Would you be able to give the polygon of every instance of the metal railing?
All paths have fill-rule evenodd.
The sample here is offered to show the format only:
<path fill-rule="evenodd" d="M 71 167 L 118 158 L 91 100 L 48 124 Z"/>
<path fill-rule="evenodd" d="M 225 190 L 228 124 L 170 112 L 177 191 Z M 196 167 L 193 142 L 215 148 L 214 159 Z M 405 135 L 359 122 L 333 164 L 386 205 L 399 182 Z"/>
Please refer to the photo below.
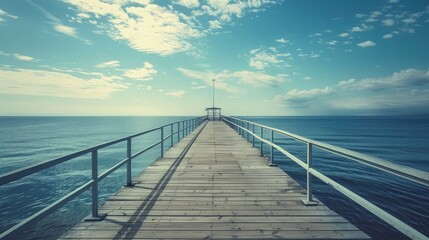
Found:
<path fill-rule="evenodd" d="M 371 156 L 310 139 L 285 131 L 249 121 L 243 120 L 238 118 L 222 116 L 222 120 L 255 146 L 255 139 L 260 140 L 260 146 L 261 156 L 264 156 L 264 144 L 268 145 L 270 149 L 268 164 L 273 165 L 274 159 L 273 150 L 275 149 L 293 161 L 306 170 L 307 174 L 306 185 L 307 183 L 306 194 L 306 199 L 302 200 L 305 205 L 315 205 L 318 203 L 313 200 L 312 187 L 312 177 L 314 176 L 332 187 L 398 230 L 412 239 L 429 239 L 424 235 L 405 223 L 347 188 L 318 171 L 312 167 L 313 149 L 315 147 L 324 151 L 338 155 L 372 167 L 418 183 L 429 187 L 429 173 L 389 162 L 382 159 Z M 273 133 L 279 134 L 303 143 L 307 145 L 307 159 L 306 163 L 301 160 L 278 145 L 274 143 Z M 264 132 L 269 132 L 270 140 L 264 139 Z M 260 127 L 260 137 L 255 132 L 255 127 Z"/>
<path fill-rule="evenodd" d="M 43 209 L 25 219 L 8 230 L 0 234 L 0 239 L 14 239 L 14 237 L 28 227 L 47 216 L 90 188 L 92 188 L 92 212 L 91 217 L 85 220 L 93 221 L 102 220 L 104 216 L 100 215 L 98 211 L 98 182 L 106 177 L 125 164 L 127 164 L 126 179 L 126 186 L 132 186 L 132 167 L 131 163 L 133 159 L 153 148 L 160 145 L 160 156 L 163 157 L 164 153 L 164 142 L 170 138 L 170 147 L 172 147 L 174 142 L 173 137 L 177 134 L 177 141 L 184 137 L 200 125 L 206 120 L 206 116 L 195 118 L 167 124 L 160 127 L 149 130 L 125 137 L 82 150 L 71 154 L 14 171 L 0 176 L 0 186 L 4 185 L 30 175 L 83 155 L 91 153 L 92 169 L 92 179 L 69 193 Z M 98 150 L 123 142 L 127 142 L 127 157 L 100 175 L 98 172 Z M 131 150 L 132 146 L 132 139 L 155 131 L 159 131 L 161 140 L 144 149 L 132 154 Z M 169 135 L 164 137 L 164 133 L 169 130 Z M 173 132 L 175 124 L 177 131 Z"/>

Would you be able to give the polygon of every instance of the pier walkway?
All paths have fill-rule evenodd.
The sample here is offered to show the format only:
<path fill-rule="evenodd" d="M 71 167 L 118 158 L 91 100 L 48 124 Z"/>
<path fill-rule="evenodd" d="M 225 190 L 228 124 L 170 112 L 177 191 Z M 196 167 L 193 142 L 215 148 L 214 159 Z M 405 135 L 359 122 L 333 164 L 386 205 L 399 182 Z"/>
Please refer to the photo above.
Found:
<path fill-rule="evenodd" d="M 198 128 L 165 153 L 163 158 L 158 159 L 135 180 L 135 187 L 125 187 L 106 201 L 99 211 L 108 214 L 103 221 L 82 221 L 60 239 L 315 239 L 368 239 L 369 237 L 343 218 L 319 202 L 318 206 L 305 206 L 301 201 L 305 196 L 305 190 L 279 168 L 268 166 L 265 158 L 259 156 L 259 151 L 224 123 L 209 121 Z"/>

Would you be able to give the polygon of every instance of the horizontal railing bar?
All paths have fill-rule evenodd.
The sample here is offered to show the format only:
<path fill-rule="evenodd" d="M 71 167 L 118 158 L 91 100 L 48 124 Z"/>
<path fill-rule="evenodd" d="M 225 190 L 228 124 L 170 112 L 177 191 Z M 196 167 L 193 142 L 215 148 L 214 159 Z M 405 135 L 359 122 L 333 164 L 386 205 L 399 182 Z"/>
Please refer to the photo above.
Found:
<path fill-rule="evenodd" d="M 0 186 L 32 174 L 51 167 L 64 162 L 92 152 L 92 151 L 107 147 L 136 137 L 153 132 L 162 128 L 163 127 L 178 123 L 178 122 L 182 122 L 186 121 L 187 120 L 181 121 L 167 124 L 163 126 L 152 129 L 135 134 L 104 143 L 95 146 L 76 152 L 57 158 L 50 160 L 45 161 L 41 163 L 19 169 L 12 172 L 0 175 Z M 202 117 L 194 118 L 195 119 L 199 119 Z"/>
<path fill-rule="evenodd" d="M 421 240 L 425 239 L 429 239 L 429 238 L 419 232 L 408 225 L 387 212 L 356 194 L 345 187 L 326 176 L 311 167 L 309 170 L 311 174 L 337 190 L 352 200 L 372 213 L 412 239 L 417 239 Z"/>
<path fill-rule="evenodd" d="M 107 170 L 103 173 L 98 176 L 98 180 L 100 181 L 102 180 L 116 170 L 125 164 L 128 160 L 128 158 L 124 158 L 126 159 L 122 160 L 118 163 L 114 165 L 114 166 Z"/>
<path fill-rule="evenodd" d="M 155 143 L 152 145 L 148 147 L 147 148 L 140 151 L 131 156 L 132 160 L 133 159 L 147 151 L 160 144 L 161 144 L 161 141 L 160 141 L 156 143 Z"/>
<path fill-rule="evenodd" d="M 16 236 L 13 236 L 17 234 L 33 224 L 39 221 L 64 205 L 68 202 L 73 198 L 79 195 L 91 187 L 94 181 L 95 180 L 90 180 L 81 186 L 60 199 L 58 200 L 36 213 L 4 232 L 0 235 L 0 239 L 12 239 Z"/>
<path fill-rule="evenodd" d="M 424 185 L 429 186 L 429 173 L 401 165 L 389 162 L 385 160 L 350 150 L 325 143 L 313 140 L 294 134 L 281 130 L 275 128 L 267 127 L 267 126 L 236 118 L 231 118 L 239 121 L 248 122 L 251 124 L 272 130 L 276 132 L 290 137 L 306 143 L 310 143 L 314 146 L 326 151 L 360 162 L 379 169 L 413 181 Z M 252 132 L 234 123 L 230 122 L 236 126 L 250 133 Z"/>
<path fill-rule="evenodd" d="M 247 132 L 253 136 L 260 141 L 261 141 L 268 145 L 272 146 L 280 152 L 287 156 L 288 157 L 296 163 L 305 169 L 306 169 L 306 164 L 301 160 L 290 153 L 276 144 L 273 143 L 265 139 L 263 139 L 259 136 L 257 134 L 253 133 L 245 128 L 237 125 L 236 126 Z M 235 125 L 235 124 L 228 120 L 224 119 L 225 120 Z"/>
<path fill-rule="evenodd" d="M 255 125 L 256 126 L 262 127 L 266 129 L 271 130 L 278 133 L 288 136 L 296 140 L 306 143 L 312 140 L 305 137 L 300 136 L 296 134 L 291 133 L 286 131 L 275 128 L 249 121 L 233 117 L 230 117 L 231 119 L 235 119 L 240 121 Z"/>
<path fill-rule="evenodd" d="M 92 148 L 91 149 L 87 149 L 77 152 L 61 157 L 57 158 L 53 160 L 50 160 L 37 164 L 27 167 L 19 169 L 9 173 L 4 174 L 0 176 L 0 186 L 13 181 L 37 172 L 64 162 L 71 159 L 78 157 L 91 152 Z"/>
<path fill-rule="evenodd" d="M 334 146 L 328 144 L 324 144 L 314 143 L 314 146 L 337 155 L 342 156 L 355 161 L 360 162 L 365 164 L 396 175 L 413 181 L 424 185 L 429 186 L 429 174 L 423 171 L 415 169 L 401 165 L 389 162 L 385 160 L 375 157 L 360 153 L 350 150 L 344 149 Z"/>

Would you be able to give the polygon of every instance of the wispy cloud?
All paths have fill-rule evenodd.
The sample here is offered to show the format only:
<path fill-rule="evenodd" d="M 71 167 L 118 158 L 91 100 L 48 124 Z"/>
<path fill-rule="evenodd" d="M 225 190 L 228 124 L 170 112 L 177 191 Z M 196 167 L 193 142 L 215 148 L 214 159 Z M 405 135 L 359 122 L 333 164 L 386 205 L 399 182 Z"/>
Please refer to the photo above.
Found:
<path fill-rule="evenodd" d="M 357 46 L 364 48 L 371 47 L 376 45 L 376 43 L 369 40 L 362 42 L 357 44 Z"/>
<path fill-rule="evenodd" d="M 36 60 L 32 57 L 23 55 L 17 54 L 12 55 L 17 59 L 18 59 L 22 61 L 31 61 Z"/>
<path fill-rule="evenodd" d="M 253 87 L 266 86 L 277 86 L 285 81 L 287 76 L 286 74 L 270 75 L 265 73 L 249 71 L 239 71 L 231 72 L 227 70 L 220 72 L 216 73 L 208 71 L 199 71 L 191 70 L 183 68 L 178 68 L 176 69 L 186 76 L 191 78 L 198 79 L 204 81 L 208 85 L 212 84 L 212 79 L 216 79 L 216 88 L 224 90 L 231 93 L 237 93 L 241 91 L 241 89 L 230 84 L 228 81 L 233 81 L 239 84 L 249 85 Z"/>
<path fill-rule="evenodd" d="M 116 60 L 111 60 L 113 61 L 109 61 L 101 63 L 96 65 L 95 67 L 100 68 L 115 67 L 116 67 L 120 66 L 120 62 Z"/>
<path fill-rule="evenodd" d="M 175 97 L 183 97 L 181 96 L 185 95 L 186 91 L 182 90 L 172 90 L 165 92 L 165 95 L 167 95 Z"/>
<path fill-rule="evenodd" d="M 388 27 L 393 26 L 395 25 L 395 20 L 393 19 L 384 19 L 383 21 L 382 19 L 382 24 L 385 26 L 390 26 Z"/>
<path fill-rule="evenodd" d="M 18 17 L 14 15 L 12 15 L 6 12 L 1 9 L 0 10 L 0 23 L 3 22 L 7 21 L 6 20 L 5 18 L 8 18 L 17 19 Z"/>
<path fill-rule="evenodd" d="M 371 114 L 375 115 L 386 114 L 429 114 L 429 109 L 426 107 L 429 103 L 429 70 L 406 69 L 393 73 L 392 75 L 378 78 L 352 79 L 342 81 L 335 85 L 322 88 L 317 88 L 306 90 L 301 90 L 297 89 L 291 90 L 284 94 L 276 96 L 273 100 L 274 103 L 290 108 L 294 109 L 301 114 Z"/>
<path fill-rule="evenodd" d="M 55 24 L 54 26 L 54 30 L 58 32 L 62 33 L 69 36 L 77 38 L 76 29 L 72 27 L 60 24 Z"/>
<path fill-rule="evenodd" d="M 238 93 L 242 91 L 241 89 L 226 82 L 232 80 L 229 78 L 230 74 L 229 71 L 225 70 L 225 71 L 219 73 L 215 73 L 210 71 L 200 71 L 192 70 L 184 68 L 177 68 L 177 70 L 186 76 L 193 79 L 197 79 L 203 81 L 207 86 L 211 86 L 212 84 L 212 79 L 216 79 L 216 83 L 215 88 L 220 89 L 230 93 Z"/>
<path fill-rule="evenodd" d="M 274 98 L 273 102 L 279 104 L 283 105 L 287 105 L 291 107 L 299 107 L 305 105 L 311 104 L 312 100 L 321 96 L 322 96 L 330 94 L 333 92 L 332 88 L 328 87 L 324 87 L 326 88 L 316 88 L 308 90 L 302 90 L 294 89 L 287 92 L 286 94 L 282 95 L 278 95 Z"/>
<path fill-rule="evenodd" d="M 280 53 L 276 48 L 272 47 L 271 47 L 267 49 L 254 49 L 250 51 L 250 53 L 249 66 L 250 66 L 256 69 L 260 70 L 264 69 L 268 67 L 279 67 L 287 65 L 285 60 L 291 58 L 291 54 L 289 53 Z"/>
<path fill-rule="evenodd" d="M 365 24 L 361 24 L 360 26 L 355 26 L 351 28 L 351 32 L 353 33 L 354 32 L 363 32 L 368 31 L 372 29 L 372 27 Z"/>
<path fill-rule="evenodd" d="M 282 44 L 285 44 L 289 42 L 290 41 L 283 38 L 279 38 L 281 39 L 276 39 L 275 41 Z"/>
<path fill-rule="evenodd" d="M 378 78 L 370 78 L 359 80 L 352 79 L 345 81 L 341 81 L 338 86 L 346 89 L 361 90 L 370 90 L 377 91 L 385 89 L 390 89 L 394 88 L 398 90 L 401 89 L 408 89 L 408 90 L 425 86 L 429 85 L 429 70 L 406 69 L 394 73 L 390 76 Z"/>
<path fill-rule="evenodd" d="M 116 77 L 111 77 L 102 75 L 94 76 L 86 79 L 78 77 L 72 74 L 55 71 L 51 71 L 27 69 L 16 69 L 12 70 L 8 69 L 0 69 L 0 93 L 5 94 L 45 96 L 68 98 L 99 99 L 105 99 L 110 97 L 112 93 L 126 89 L 128 87 L 120 83 L 115 82 Z"/>
<path fill-rule="evenodd" d="M 174 3 L 184 6 L 188 8 L 195 8 L 199 6 L 200 5 L 199 0 L 176 0 Z"/>
<path fill-rule="evenodd" d="M 394 37 L 394 35 L 392 34 L 387 34 L 383 35 L 383 38 L 386 39 L 390 39 Z"/>
<path fill-rule="evenodd" d="M 54 30 L 58 32 L 69 36 L 83 41 L 83 42 L 87 44 L 91 44 L 91 41 L 85 39 L 78 36 L 77 33 L 76 29 L 70 26 L 68 26 L 62 23 L 60 19 L 59 19 L 49 12 L 37 4 L 31 1 L 28 2 L 35 7 L 37 9 L 47 18 L 51 21 L 52 26 Z"/>
<path fill-rule="evenodd" d="M 143 67 L 139 68 L 126 70 L 123 75 L 131 79 L 137 80 L 148 81 L 153 79 L 154 75 L 158 74 L 157 73 L 157 70 L 155 70 L 153 65 L 148 62 L 144 62 Z"/>

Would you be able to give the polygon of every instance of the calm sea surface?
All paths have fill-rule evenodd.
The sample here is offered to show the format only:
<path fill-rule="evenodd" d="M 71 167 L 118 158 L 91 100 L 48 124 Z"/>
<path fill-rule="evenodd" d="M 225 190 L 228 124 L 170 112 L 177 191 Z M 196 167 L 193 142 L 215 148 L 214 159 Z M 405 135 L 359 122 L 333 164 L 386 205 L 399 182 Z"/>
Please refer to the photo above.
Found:
<path fill-rule="evenodd" d="M 167 123 L 186 119 L 190 117 L 0 117 L 0 175 L 8 172 L 128 135 L 160 126 Z M 328 143 L 381 158 L 399 164 L 429 172 L 429 117 L 243 117 L 243 118 Z M 429 236 L 429 188 L 400 178 L 352 161 L 322 152 L 315 148 L 313 164 L 316 169 L 394 215 L 425 234 Z M 91 178 L 91 162 L 88 154 L 9 184 L 0 187 L 0 233 L 80 186 Z M 405 237 L 322 182 L 315 180 L 314 193 L 318 199 L 376 239 L 406 239 Z M 55 239 L 90 213 L 90 195 L 88 191 L 42 221 L 23 235 L 21 239 Z M 118 144 L 99 151 L 99 174 L 126 157 L 126 144 Z M 125 181 L 125 168 L 121 168 L 102 181 L 99 185 L 101 202 L 121 187 Z M 305 171 L 292 161 L 275 152 L 275 162 L 305 187 Z M 133 160 L 133 175 L 136 176 L 160 156 L 158 147 Z M 303 160 L 306 159 L 306 145 L 275 135 L 275 142 Z M 133 142 L 133 153 L 160 140 L 157 132 L 142 137 Z"/>

